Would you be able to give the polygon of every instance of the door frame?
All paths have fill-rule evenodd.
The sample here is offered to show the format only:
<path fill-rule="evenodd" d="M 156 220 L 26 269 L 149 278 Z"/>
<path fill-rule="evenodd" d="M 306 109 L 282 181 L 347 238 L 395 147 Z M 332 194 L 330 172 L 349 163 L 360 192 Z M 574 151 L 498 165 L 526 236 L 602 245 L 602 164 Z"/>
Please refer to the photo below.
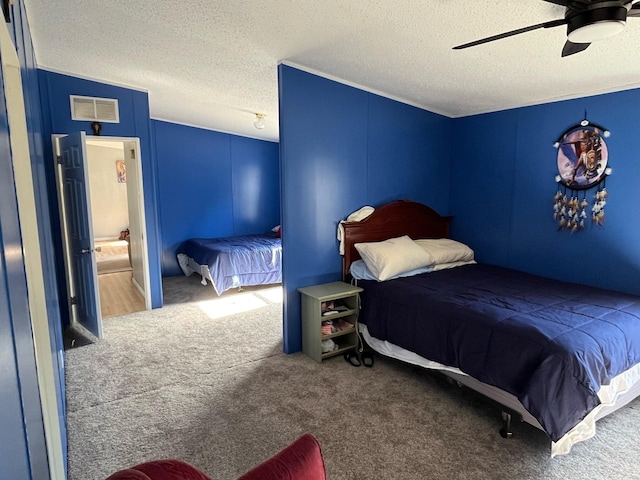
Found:
<path fill-rule="evenodd" d="M 132 158 L 134 165 L 127 164 L 127 171 L 135 169 L 135 175 L 130 175 L 136 179 L 135 185 L 137 194 L 135 199 L 130 198 L 128 187 L 127 191 L 129 207 L 133 201 L 138 210 L 139 220 L 139 229 L 141 236 L 140 240 L 142 247 L 141 253 L 143 268 L 143 285 L 139 285 L 137 281 L 133 282 L 145 299 L 145 309 L 149 311 L 152 307 L 150 287 L 150 278 L 146 220 L 145 213 L 143 181 L 142 176 L 142 163 L 139 137 L 86 136 L 87 140 L 94 142 L 119 143 L 124 147 L 127 142 L 134 142 L 136 147 L 135 158 Z M 53 155 L 56 168 L 56 186 L 58 195 L 58 207 L 60 214 L 60 230 L 62 238 L 65 268 L 65 276 L 67 283 L 67 299 L 71 320 L 74 321 L 74 310 L 71 304 L 71 297 L 74 290 L 70 267 L 70 256 L 66 217 L 64 205 L 63 186 L 57 158 L 60 153 L 59 149 L 58 138 L 66 136 L 68 134 L 52 134 Z"/>
<path fill-rule="evenodd" d="M 138 137 L 105 137 L 103 138 L 112 138 L 116 141 L 121 141 L 126 154 L 127 147 L 133 145 L 135 150 L 128 157 L 125 153 L 125 162 L 127 166 L 127 171 L 135 173 L 134 182 L 128 183 L 132 176 L 128 174 L 127 191 L 127 198 L 129 213 L 129 219 L 131 224 L 131 216 L 132 206 L 136 209 L 139 231 L 141 251 L 135 253 L 135 242 L 132 249 L 133 260 L 135 260 L 135 255 L 139 253 L 142 264 L 143 285 L 139 284 L 134 265 L 133 282 L 145 299 L 145 306 L 146 310 L 152 310 L 152 302 L 150 289 L 151 285 L 149 262 L 149 253 L 147 241 L 146 218 L 146 212 L 144 200 L 144 187 L 142 173 L 142 162 L 140 140 Z M 133 162 L 134 168 L 130 168 Z"/>

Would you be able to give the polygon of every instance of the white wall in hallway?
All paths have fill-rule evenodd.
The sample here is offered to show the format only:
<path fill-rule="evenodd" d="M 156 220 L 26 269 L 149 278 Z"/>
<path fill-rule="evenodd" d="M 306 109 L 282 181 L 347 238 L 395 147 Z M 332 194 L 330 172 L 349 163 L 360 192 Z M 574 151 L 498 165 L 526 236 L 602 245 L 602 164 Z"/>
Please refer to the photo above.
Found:
<path fill-rule="evenodd" d="M 116 161 L 124 159 L 124 151 L 121 143 L 107 146 L 97 145 L 87 142 L 87 150 L 89 183 L 94 236 L 95 240 L 117 238 L 120 232 L 129 226 L 127 191 L 126 183 L 119 183 L 116 168 Z"/>

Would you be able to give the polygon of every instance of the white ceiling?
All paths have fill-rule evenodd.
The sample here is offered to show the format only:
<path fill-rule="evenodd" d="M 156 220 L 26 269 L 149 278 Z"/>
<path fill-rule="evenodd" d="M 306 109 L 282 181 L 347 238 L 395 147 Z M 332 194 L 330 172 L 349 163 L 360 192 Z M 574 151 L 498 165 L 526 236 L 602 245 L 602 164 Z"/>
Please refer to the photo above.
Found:
<path fill-rule="evenodd" d="M 451 117 L 457 117 L 636 87 L 640 85 L 640 18 L 631 18 L 623 34 L 591 45 L 586 51 L 564 58 L 559 57 L 565 41 L 565 27 L 542 29 L 464 50 L 452 50 L 453 46 L 498 33 L 563 17 L 565 8 L 540 0 L 377 0 L 362 1 L 326 0 L 161 0 L 24 0 L 39 68 L 148 91 L 152 118 L 270 140 L 278 140 L 278 109 L 277 64 L 284 63 Z M 266 113 L 267 128 L 261 131 L 253 128 L 254 112 Z"/>

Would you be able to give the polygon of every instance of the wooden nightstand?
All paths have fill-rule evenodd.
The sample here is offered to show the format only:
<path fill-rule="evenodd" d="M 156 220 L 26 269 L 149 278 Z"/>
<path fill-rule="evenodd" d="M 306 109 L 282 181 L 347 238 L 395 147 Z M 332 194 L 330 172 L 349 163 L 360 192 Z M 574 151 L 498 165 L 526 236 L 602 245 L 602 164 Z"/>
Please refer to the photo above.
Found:
<path fill-rule="evenodd" d="M 359 310 L 359 294 L 363 289 L 344 282 L 334 282 L 297 289 L 301 293 L 302 309 L 302 344 L 304 353 L 318 362 L 324 359 L 356 349 L 358 345 L 357 322 Z M 332 340 L 335 346 L 332 350 L 323 352 L 323 344 L 324 340 Z"/>

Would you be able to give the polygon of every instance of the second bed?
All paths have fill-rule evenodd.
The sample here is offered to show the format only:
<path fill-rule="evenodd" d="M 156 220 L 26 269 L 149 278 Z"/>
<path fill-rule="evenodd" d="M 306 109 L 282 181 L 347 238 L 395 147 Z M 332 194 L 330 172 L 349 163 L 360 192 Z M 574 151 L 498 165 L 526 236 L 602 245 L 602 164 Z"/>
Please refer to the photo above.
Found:
<path fill-rule="evenodd" d="M 194 273 L 201 275 L 201 282 L 204 286 L 209 280 L 219 296 L 228 289 L 250 286 L 275 284 L 282 282 L 282 252 L 281 239 L 272 234 L 257 234 L 218 238 L 195 238 L 185 241 L 177 253 L 178 262 L 184 274 L 188 276 Z"/>

